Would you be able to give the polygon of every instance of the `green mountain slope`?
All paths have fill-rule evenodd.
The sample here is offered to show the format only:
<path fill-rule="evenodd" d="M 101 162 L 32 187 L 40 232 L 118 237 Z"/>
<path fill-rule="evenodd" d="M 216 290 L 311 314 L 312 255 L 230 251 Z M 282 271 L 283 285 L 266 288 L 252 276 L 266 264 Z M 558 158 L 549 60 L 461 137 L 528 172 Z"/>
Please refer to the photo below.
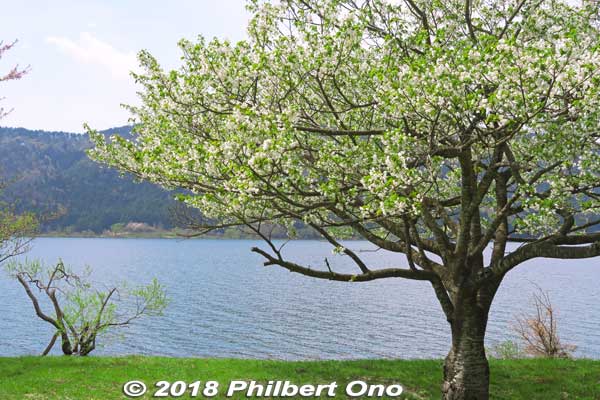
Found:
<path fill-rule="evenodd" d="M 44 224 L 43 230 L 75 232 L 90 231 L 98 233 L 110 228 L 114 223 L 140 222 L 159 227 L 170 228 L 172 224 L 169 210 L 175 203 L 168 192 L 150 183 L 136 183 L 129 177 L 120 177 L 118 172 L 103 167 L 87 158 L 85 151 L 91 144 L 85 135 L 73 134 L 62 132 L 31 131 L 22 128 L 0 128 L 0 171 L 3 177 L 10 182 L 3 195 L 5 201 L 16 204 L 17 210 L 30 210 L 44 214 L 52 213 L 62 209 L 63 215 Z M 128 134 L 131 127 L 122 127 L 105 131 L 109 133 Z"/>

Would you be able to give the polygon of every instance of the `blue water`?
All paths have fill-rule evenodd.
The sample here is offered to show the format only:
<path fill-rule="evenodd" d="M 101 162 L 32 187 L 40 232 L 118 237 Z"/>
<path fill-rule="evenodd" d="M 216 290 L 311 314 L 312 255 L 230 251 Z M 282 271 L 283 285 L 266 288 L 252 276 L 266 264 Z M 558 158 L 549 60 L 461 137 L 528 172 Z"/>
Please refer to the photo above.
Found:
<path fill-rule="evenodd" d="M 322 281 L 287 272 L 277 267 L 262 267 L 262 257 L 250 252 L 250 248 L 261 243 L 247 240 L 97 239 L 37 238 L 27 257 L 41 259 L 50 264 L 61 258 L 78 271 L 89 265 L 95 270 L 93 278 L 97 285 L 123 282 L 144 283 L 156 276 L 165 286 L 171 301 L 164 316 L 141 320 L 115 335 L 99 339 L 100 346 L 93 354 L 146 354 L 175 356 L 273 358 L 281 359 L 410 358 L 442 357 L 446 354 L 450 341 L 447 324 L 428 282 L 389 279 L 363 283 L 349 283 Z M 532 310 L 531 297 L 536 284 L 548 291 L 559 314 L 559 330 L 564 342 L 578 345 L 576 356 L 600 359 L 600 259 L 580 261 L 532 260 L 511 272 L 500 289 L 491 312 L 486 345 L 512 338 L 511 324 L 516 314 Z M 0 273 L 0 356 L 40 354 L 53 333 L 50 326 L 36 317 L 29 301 L 21 287 L 4 273 Z M 355 270 L 347 257 L 333 256 L 329 244 L 317 241 L 298 241 L 286 245 L 284 254 L 292 261 L 322 269 L 324 257 L 328 257 L 333 268 L 343 272 Z M 406 264 L 401 256 L 380 250 L 361 253 L 373 268 L 401 266 Z M 367 242 L 348 242 L 350 248 L 362 250 L 373 249 Z"/>

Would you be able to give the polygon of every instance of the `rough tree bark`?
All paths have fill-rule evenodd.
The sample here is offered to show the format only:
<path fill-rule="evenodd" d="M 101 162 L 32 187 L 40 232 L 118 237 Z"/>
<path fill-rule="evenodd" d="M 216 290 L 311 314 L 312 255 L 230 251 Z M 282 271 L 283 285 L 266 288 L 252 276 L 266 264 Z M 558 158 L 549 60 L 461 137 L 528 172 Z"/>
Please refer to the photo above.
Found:
<path fill-rule="evenodd" d="M 489 384 L 489 365 L 485 352 L 484 341 L 489 309 L 486 305 L 480 303 L 475 297 L 477 295 L 472 295 L 461 299 L 461 303 L 455 305 L 453 317 L 450 323 L 452 335 L 452 346 L 445 360 L 444 369 L 444 380 L 442 388 L 444 400 L 486 400 L 490 397 L 488 392 Z"/>

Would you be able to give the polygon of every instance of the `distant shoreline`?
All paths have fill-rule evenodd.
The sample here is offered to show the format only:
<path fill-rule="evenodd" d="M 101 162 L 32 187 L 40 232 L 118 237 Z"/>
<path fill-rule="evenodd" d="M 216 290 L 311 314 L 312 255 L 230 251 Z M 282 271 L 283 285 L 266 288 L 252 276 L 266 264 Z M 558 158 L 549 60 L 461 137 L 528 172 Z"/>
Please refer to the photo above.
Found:
<path fill-rule="evenodd" d="M 133 233 L 111 234 L 97 234 L 76 232 L 72 233 L 49 232 L 36 235 L 35 238 L 93 238 L 116 239 L 176 239 L 185 240 L 189 239 L 194 240 L 262 240 L 259 236 L 245 235 L 237 237 L 232 237 L 225 235 L 215 235 L 208 234 L 191 237 L 181 236 L 183 235 L 173 232 L 165 232 L 155 233 L 151 232 L 145 233 Z M 295 238 L 291 240 L 300 240 L 323 241 L 325 240 L 321 238 L 317 238 L 305 237 L 303 238 Z M 350 239 L 344 239 L 344 241 L 361 241 L 365 239 L 352 238 Z M 272 240 L 290 240 L 283 237 L 279 238 L 276 237 Z"/>
<path fill-rule="evenodd" d="M 43 238 L 165 238 L 163 239 L 172 238 L 187 239 L 186 237 L 178 235 L 175 233 L 162 232 L 158 233 L 147 232 L 149 233 L 133 233 L 111 234 L 96 233 L 74 232 L 70 233 L 52 232 L 44 233 L 36 235 L 36 237 Z M 213 237 L 217 239 L 217 236 Z"/>

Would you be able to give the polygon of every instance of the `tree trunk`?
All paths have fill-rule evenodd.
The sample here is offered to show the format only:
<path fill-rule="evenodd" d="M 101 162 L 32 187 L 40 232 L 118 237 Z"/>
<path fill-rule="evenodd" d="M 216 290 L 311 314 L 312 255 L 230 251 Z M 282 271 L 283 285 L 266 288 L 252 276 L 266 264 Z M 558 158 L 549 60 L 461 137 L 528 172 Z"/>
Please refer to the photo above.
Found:
<path fill-rule="evenodd" d="M 489 400 L 489 365 L 485 353 L 484 342 L 489 306 L 481 306 L 476 297 L 469 297 L 465 299 L 455 308 L 451 322 L 452 334 L 452 347 L 445 361 L 444 369 L 443 400 Z"/>
<path fill-rule="evenodd" d="M 79 356 L 86 356 L 95 349 L 95 334 L 94 336 L 81 341 Z"/>
<path fill-rule="evenodd" d="M 72 355 L 73 353 L 72 347 L 68 336 L 65 332 L 61 332 L 61 338 L 62 344 L 61 348 L 63 352 L 64 355 Z"/>
<path fill-rule="evenodd" d="M 47 346 L 44 350 L 42 354 L 42 356 L 46 356 L 50 351 L 54 345 L 59 335 L 59 333 L 57 332 L 52 336 L 51 340 Z"/>

